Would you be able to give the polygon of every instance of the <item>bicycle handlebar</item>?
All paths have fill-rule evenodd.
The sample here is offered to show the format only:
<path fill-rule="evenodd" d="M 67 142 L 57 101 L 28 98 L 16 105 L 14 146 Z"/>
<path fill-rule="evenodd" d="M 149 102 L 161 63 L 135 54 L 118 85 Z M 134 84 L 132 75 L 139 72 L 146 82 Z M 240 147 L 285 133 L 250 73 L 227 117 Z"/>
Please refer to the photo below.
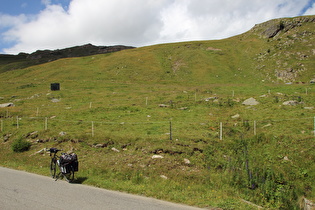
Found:
<path fill-rule="evenodd" d="M 51 153 L 57 153 L 58 151 L 62 151 L 62 149 L 52 148 L 50 148 L 49 151 Z"/>

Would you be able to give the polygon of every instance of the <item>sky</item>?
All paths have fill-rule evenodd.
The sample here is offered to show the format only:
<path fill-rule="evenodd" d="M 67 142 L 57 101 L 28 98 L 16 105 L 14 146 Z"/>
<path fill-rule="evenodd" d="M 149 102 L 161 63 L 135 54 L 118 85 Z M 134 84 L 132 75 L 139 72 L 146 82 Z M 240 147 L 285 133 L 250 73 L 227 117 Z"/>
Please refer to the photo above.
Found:
<path fill-rule="evenodd" d="M 224 39 L 248 31 L 256 24 L 277 18 L 307 15 L 315 15 L 315 0 L 0 0 L 0 54 L 7 54 L 30 53 L 40 50 L 48 49 L 53 50 L 82 45 L 90 43 L 99 46 L 125 45 L 139 47 L 164 43 L 188 41 Z"/>

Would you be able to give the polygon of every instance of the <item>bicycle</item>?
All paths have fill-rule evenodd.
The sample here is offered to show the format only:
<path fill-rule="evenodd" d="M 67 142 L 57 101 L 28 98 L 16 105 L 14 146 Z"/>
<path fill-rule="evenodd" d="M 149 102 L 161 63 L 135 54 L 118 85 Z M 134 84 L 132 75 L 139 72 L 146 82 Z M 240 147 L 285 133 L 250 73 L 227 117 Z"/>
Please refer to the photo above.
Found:
<path fill-rule="evenodd" d="M 75 171 L 78 171 L 78 163 L 77 161 L 69 162 L 64 164 L 62 160 L 62 157 L 68 155 L 67 153 L 62 153 L 62 156 L 60 156 L 57 155 L 58 152 L 63 150 L 54 148 L 50 148 L 48 151 L 50 152 L 50 156 L 52 156 L 50 166 L 50 171 L 51 177 L 55 179 L 56 182 L 59 178 L 65 177 L 63 178 L 65 178 L 67 182 L 71 183 L 74 179 L 74 175 Z M 56 175 L 57 168 L 59 169 L 59 173 Z"/>

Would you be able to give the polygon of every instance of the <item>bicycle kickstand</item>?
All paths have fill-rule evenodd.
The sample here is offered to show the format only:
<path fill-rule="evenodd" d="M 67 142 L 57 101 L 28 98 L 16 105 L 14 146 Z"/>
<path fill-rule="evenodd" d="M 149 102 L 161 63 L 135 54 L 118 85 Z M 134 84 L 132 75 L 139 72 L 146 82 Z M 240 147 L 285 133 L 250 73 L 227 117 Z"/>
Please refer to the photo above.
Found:
<path fill-rule="evenodd" d="M 57 181 L 59 178 L 61 174 L 61 173 L 60 171 L 56 177 L 55 181 Z"/>

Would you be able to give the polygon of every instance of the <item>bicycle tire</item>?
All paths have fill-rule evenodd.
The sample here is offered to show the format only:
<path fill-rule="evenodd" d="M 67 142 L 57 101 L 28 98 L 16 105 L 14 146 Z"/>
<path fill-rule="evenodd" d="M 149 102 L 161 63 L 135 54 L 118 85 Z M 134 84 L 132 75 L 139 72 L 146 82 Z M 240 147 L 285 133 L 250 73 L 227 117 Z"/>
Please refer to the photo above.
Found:
<path fill-rule="evenodd" d="M 73 182 L 74 178 L 74 169 L 71 165 L 70 170 L 70 172 L 68 173 L 63 174 L 64 178 L 65 176 L 66 181 L 70 183 Z"/>
<path fill-rule="evenodd" d="M 54 158 L 51 159 L 50 169 L 50 173 L 52 178 L 55 178 L 56 176 L 56 159 Z"/>

